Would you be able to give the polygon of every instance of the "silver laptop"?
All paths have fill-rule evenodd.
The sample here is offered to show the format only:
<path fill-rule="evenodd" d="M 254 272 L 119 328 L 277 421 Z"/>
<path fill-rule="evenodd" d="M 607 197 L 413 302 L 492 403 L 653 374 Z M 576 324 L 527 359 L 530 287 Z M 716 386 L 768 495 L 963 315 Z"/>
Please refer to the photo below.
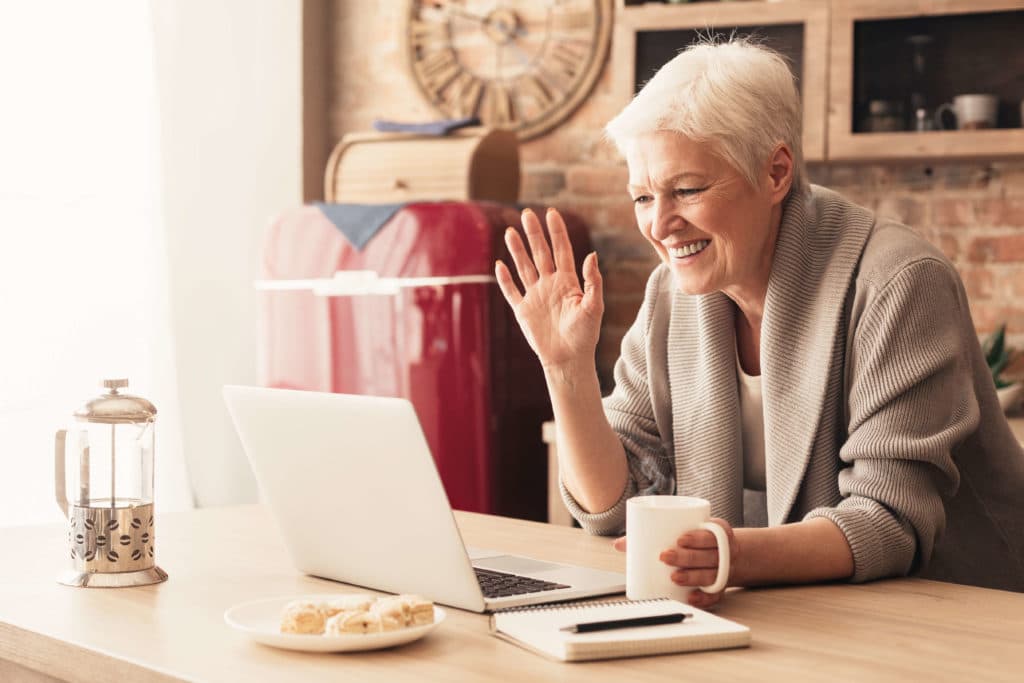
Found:
<path fill-rule="evenodd" d="M 428 446 L 411 403 L 404 399 L 234 386 L 224 386 L 225 400 L 266 502 L 278 524 L 295 566 L 303 573 L 388 592 L 419 594 L 442 604 L 478 612 L 624 592 L 624 576 L 620 574 L 465 547 Z"/>

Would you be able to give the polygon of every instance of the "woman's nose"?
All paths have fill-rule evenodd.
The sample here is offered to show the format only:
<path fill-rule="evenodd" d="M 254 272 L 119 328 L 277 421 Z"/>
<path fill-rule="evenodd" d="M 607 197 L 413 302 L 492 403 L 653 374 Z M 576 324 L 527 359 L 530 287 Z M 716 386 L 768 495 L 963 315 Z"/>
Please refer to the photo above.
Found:
<path fill-rule="evenodd" d="M 674 208 L 671 202 L 660 199 L 653 200 L 652 214 L 651 235 L 653 239 L 660 241 L 666 238 L 673 232 L 678 229 L 678 225 L 682 219 L 674 213 Z"/>

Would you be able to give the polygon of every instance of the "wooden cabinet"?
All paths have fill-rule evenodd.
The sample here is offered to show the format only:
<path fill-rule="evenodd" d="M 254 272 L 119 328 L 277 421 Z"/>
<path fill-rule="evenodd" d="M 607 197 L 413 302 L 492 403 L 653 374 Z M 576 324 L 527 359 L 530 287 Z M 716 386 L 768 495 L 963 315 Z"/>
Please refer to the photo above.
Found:
<path fill-rule="evenodd" d="M 828 5 L 826 0 L 792 0 L 784 2 L 711 2 L 688 4 L 649 3 L 641 5 L 623 5 L 618 8 L 612 52 L 613 80 L 618 91 L 617 98 L 624 106 L 654 72 L 681 49 L 702 35 L 712 32 L 727 35 L 733 31 L 755 34 L 766 44 L 788 57 L 797 76 L 803 102 L 804 134 L 803 144 L 805 160 L 820 161 L 825 158 L 826 60 L 820 57 L 828 53 Z"/>
<path fill-rule="evenodd" d="M 831 45 L 829 78 L 828 159 L 851 160 L 1002 157 L 1024 155 L 1024 131 L 1021 127 L 1020 103 L 1024 97 L 1024 45 L 1019 38 L 1024 28 L 1024 2 L 1003 0 L 844 0 L 831 2 Z M 869 101 L 906 102 L 918 95 L 924 99 L 925 121 L 934 122 L 934 109 L 959 94 L 989 93 L 999 97 L 998 128 L 986 130 L 944 130 L 892 132 L 868 132 L 863 122 Z M 912 111 L 905 110 L 906 127 L 911 129 Z M 914 40 L 925 41 L 915 49 Z"/>
<path fill-rule="evenodd" d="M 803 99 L 805 158 L 809 161 L 863 161 L 986 158 L 1024 156 L 1024 130 L 1021 126 L 1024 79 L 1024 0 L 807 0 L 671 3 L 640 3 L 619 0 L 612 56 L 613 77 L 619 103 L 625 104 L 657 67 L 702 34 L 751 33 L 791 59 Z M 1000 105 L 996 130 L 914 130 L 913 108 L 923 101 L 927 121 L 934 121 L 935 108 L 958 94 L 985 93 L 997 95 Z M 899 132 L 872 132 L 866 122 L 870 102 L 901 103 Z"/>

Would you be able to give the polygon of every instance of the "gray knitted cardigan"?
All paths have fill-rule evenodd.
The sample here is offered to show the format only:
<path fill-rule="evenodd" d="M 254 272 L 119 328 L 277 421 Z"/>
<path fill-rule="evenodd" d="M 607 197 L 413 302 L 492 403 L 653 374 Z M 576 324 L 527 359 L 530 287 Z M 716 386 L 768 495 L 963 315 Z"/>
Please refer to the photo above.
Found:
<path fill-rule="evenodd" d="M 931 578 L 1024 592 L 1024 455 L 1002 414 L 973 326 L 961 280 L 943 255 L 907 228 L 880 218 L 825 188 L 813 186 L 809 194 L 790 198 L 785 206 L 766 297 L 761 338 L 768 524 L 773 526 L 815 517 L 830 518 L 844 533 L 854 554 L 853 582 L 914 573 Z M 604 401 L 606 416 L 625 447 L 630 477 L 619 501 L 607 511 L 587 514 L 562 485 L 562 495 L 573 516 L 592 534 L 620 534 L 624 528 L 626 500 L 634 495 L 675 493 L 710 499 L 713 513 L 739 527 L 744 517 L 743 468 L 734 339 L 735 306 L 722 292 L 692 297 L 678 292 L 669 269 L 659 265 L 650 278 L 638 318 L 625 337 L 615 371 L 616 388 Z"/>

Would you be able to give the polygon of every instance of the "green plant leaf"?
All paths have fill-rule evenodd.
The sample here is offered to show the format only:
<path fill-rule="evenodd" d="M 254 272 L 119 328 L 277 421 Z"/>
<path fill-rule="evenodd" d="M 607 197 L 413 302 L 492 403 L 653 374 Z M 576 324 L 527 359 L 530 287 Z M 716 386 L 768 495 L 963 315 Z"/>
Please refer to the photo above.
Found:
<path fill-rule="evenodd" d="M 1004 350 L 1003 354 L 989 367 L 995 379 L 1005 368 L 1009 364 L 1010 356 Z"/>
<path fill-rule="evenodd" d="M 982 346 L 986 361 L 990 368 L 993 368 L 996 363 L 1005 358 L 1005 336 L 1006 324 L 1004 323 L 986 338 Z M 1005 367 L 1005 361 L 1002 366 Z"/>

